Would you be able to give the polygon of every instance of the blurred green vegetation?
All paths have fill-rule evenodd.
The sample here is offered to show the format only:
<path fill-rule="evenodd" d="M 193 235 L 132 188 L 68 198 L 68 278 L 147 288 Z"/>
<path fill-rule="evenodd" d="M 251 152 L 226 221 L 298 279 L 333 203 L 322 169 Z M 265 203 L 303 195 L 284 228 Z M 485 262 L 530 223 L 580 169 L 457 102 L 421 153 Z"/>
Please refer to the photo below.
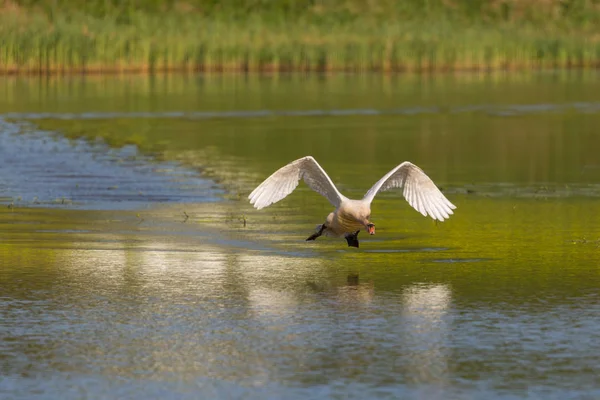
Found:
<path fill-rule="evenodd" d="M 148 1 L 132 0 L 22 0 L 4 2 L 0 9 L 0 34 L 3 44 L 0 54 L 0 70 L 19 72 L 102 71 L 217 70 L 353 70 L 404 71 L 578 67 L 595 67 L 600 60 L 600 0 L 407 0 L 403 1 L 383 0 L 229 0 Z"/>

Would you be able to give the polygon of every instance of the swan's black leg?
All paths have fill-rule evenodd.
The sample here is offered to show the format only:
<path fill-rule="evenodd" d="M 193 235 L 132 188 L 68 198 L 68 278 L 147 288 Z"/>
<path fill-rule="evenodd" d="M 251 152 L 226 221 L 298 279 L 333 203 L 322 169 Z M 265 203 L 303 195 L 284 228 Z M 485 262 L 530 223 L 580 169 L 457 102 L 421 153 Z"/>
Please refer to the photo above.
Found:
<path fill-rule="evenodd" d="M 359 247 L 358 234 L 361 231 L 359 230 L 353 233 L 345 235 L 345 240 L 346 238 L 349 247 L 354 247 L 358 248 Z"/>
<path fill-rule="evenodd" d="M 305 240 L 308 241 L 314 240 L 323 234 L 323 232 L 326 228 L 326 227 L 323 223 L 320 228 L 318 232 L 314 233 Z"/>

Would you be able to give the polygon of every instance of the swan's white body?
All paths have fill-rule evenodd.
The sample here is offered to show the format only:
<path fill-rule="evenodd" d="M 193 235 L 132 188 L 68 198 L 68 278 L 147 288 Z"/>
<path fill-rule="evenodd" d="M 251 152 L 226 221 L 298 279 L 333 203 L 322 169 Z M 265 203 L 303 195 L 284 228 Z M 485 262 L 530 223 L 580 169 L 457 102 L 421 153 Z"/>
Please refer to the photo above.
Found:
<path fill-rule="evenodd" d="M 353 235 L 358 247 L 356 236 L 361 228 L 366 228 L 370 234 L 374 234 L 374 225 L 369 222 L 371 212 L 370 205 L 377 193 L 393 188 L 404 187 L 403 195 L 410 205 L 423 215 L 441 221 L 450 217 L 456 207 L 445 197 L 430 178 L 418 167 L 410 162 L 406 161 L 394 168 L 372 186 L 361 200 L 348 199 L 339 192 L 329 177 L 313 157 L 307 156 L 292 162 L 276 171 L 256 188 L 248 197 L 255 208 L 261 209 L 281 200 L 291 193 L 299 184 L 300 179 L 304 180 L 308 186 L 328 199 L 335 208 L 333 212 L 329 214 L 324 224 L 317 226 L 318 234 L 312 236 L 307 240 L 313 240 L 322 234 L 336 237 Z"/>

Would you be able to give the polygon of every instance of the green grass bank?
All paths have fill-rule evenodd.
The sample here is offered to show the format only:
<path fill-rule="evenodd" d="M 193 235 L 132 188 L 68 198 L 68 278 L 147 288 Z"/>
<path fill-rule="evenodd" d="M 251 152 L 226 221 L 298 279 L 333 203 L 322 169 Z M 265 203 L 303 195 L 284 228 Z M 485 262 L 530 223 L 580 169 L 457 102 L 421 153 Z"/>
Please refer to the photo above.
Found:
<path fill-rule="evenodd" d="M 0 6 L 0 73 L 134 72 L 187 71 L 416 71 L 483 70 L 543 68 L 592 68 L 600 65 L 600 0 L 279 0 L 191 0 L 185 1 L 163 0 L 33 0 L 5 1 Z"/>

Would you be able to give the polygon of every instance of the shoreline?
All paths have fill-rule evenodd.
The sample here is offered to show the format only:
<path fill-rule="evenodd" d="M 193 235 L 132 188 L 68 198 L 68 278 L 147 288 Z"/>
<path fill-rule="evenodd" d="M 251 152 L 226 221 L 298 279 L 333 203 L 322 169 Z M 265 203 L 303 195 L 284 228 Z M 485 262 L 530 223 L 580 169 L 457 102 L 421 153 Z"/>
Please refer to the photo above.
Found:
<path fill-rule="evenodd" d="M 162 68 L 136 67 L 125 68 L 119 67 L 63 68 L 36 69 L 32 68 L 0 68 L 0 76 L 90 76 L 147 75 L 187 74 L 283 74 L 306 73 L 313 74 L 336 73 L 364 73 L 388 75 L 403 74 L 433 75 L 438 74 L 465 73 L 491 73 L 536 72 L 552 70 L 573 71 L 592 71 L 600 69 L 600 60 L 588 63 L 573 63 L 550 65 L 509 65 L 494 67 L 482 66 L 446 67 L 427 67 L 417 68 L 405 67 L 383 68 L 354 68 L 350 67 L 324 68 L 284 68 L 271 66 L 252 68 L 221 66 L 171 67 Z"/>

